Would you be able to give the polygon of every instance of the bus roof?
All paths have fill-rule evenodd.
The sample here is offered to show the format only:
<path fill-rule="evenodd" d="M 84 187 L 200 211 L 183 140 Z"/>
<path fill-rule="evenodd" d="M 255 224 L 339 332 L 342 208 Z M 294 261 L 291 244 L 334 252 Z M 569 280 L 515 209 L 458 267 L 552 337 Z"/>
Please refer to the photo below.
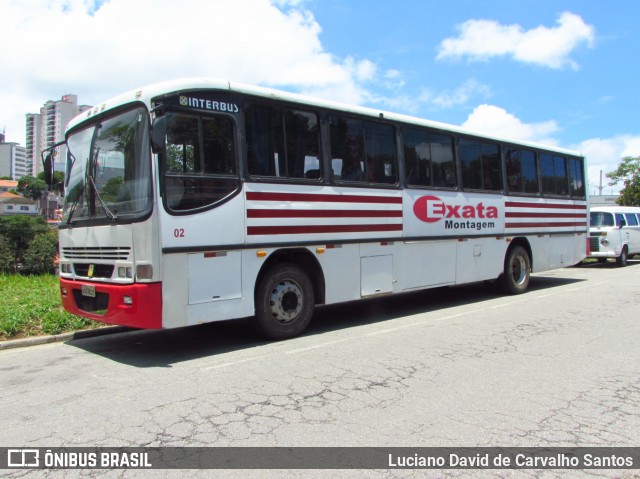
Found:
<path fill-rule="evenodd" d="M 69 122 L 68 129 L 73 128 L 96 115 L 114 108 L 137 101 L 149 106 L 152 98 L 165 94 L 204 90 L 223 90 L 275 100 L 334 110 L 409 124 L 417 125 L 460 134 L 485 138 L 501 142 L 531 147 L 531 148 L 547 150 L 573 156 L 583 156 L 580 152 L 559 147 L 532 142 L 515 140 L 491 135 L 449 124 L 391 112 L 337 102 L 285 91 L 212 78 L 183 78 L 148 85 L 116 96 L 77 116 Z"/>

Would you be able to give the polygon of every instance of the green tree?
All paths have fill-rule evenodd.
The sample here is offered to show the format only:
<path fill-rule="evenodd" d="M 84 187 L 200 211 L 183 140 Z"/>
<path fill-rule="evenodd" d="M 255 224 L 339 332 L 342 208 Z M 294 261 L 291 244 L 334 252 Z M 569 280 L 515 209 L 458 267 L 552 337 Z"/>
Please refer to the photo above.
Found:
<path fill-rule="evenodd" d="M 28 175 L 19 179 L 18 182 L 17 191 L 26 197 L 36 200 L 40 199 L 43 195 L 47 188 L 47 184 L 42 180 Z"/>
<path fill-rule="evenodd" d="M 32 274 L 36 275 L 45 274 L 51 274 L 55 272 L 54 260 L 58 252 L 58 239 L 57 230 L 48 230 L 48 231 L 37 234 L 29 244 L 23 256 L 23 272 L 27 274 Z"/>
<path fill-rule="evenodd" d="M 625 157 L 615 170 L 605 175 L 612 180 L 609 184 L 612 186 L 622 182 L 623 186 L 618 199 L 617 203 L 622 206 L 640 206 L 640 157 Z"/>
<path fill-rule="evenodd" d="M 0 236 L 0 273 L 10 273 L 14 271 L 15 263 L 15 259 L 13 255 L 10 247 L 7 240 L 2 236 Z"/>
<path fill-rule="evenodd" d="M 53 183 L 51 186 L 51 191 L 52 191 L 59 195 L 63 195 L 64 193 L 65 174 L 61 171 L 53 171 Z M 37 179 L 44 181 L 44 171 L 37 174 Z"/>
<path fill-rule="evenodd" d="M 14 215 L 10 216 L 0 216 L 0 234 L 9 250 L 12 258 L 12 271 L 17 272 L 18 268 L 18 264 L 22 261 L 23 255 L 31 242 L 37 234 L 49 231 L 49 227 L 43 217 L 35 217 L 24 215 Z"/>

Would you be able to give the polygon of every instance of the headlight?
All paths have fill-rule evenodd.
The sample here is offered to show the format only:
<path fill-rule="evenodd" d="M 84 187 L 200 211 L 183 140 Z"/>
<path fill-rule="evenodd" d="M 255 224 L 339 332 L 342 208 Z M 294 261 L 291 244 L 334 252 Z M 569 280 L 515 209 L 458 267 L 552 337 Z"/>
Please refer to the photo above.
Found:
<path fill-rule="evenodd" d="M 132 278 L 132 267 L 124 267 L 120 266 L 119 268 L 118 266 L 118 277 L 121 278 Z"/>

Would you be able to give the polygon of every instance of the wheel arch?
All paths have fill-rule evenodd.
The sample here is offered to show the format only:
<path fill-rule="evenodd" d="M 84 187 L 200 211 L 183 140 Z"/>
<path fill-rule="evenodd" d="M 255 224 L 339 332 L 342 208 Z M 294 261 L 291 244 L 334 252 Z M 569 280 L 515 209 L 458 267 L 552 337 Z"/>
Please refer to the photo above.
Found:
<path fill-rule="evenodd" d="M 284 263 L 291 263 L 300 267 L 308 276 L 312 283 L 313 287 L 316 305 L 324 304 L 325 300 L 325 280 L 322 268 L 316 257 L 307 248 L 283 248 L 275 251 L 268 257 L 258 273 L 254 287 L 254 294 L 265 275 L 275 267 Z"/>
<path fill-rule="evenodd" d="M 520 246 L 524 248 L 528 254 L 530 263 L 531 271 L 534 272 L 534 259 L 531 246 L 527 238 L 523 237 L 516 237 L 511 240 L 507 249 L 505 253 L 505 262 L 511 249 L 515 248 L 516 246 Z"/>

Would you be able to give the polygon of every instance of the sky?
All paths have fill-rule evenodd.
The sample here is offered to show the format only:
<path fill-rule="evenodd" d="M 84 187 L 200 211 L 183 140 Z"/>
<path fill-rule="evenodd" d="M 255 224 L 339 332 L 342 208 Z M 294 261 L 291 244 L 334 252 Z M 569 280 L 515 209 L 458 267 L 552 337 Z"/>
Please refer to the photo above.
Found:
<path fill-rule="evenodd" d="M 93 0 L 0 0 L 0 131 L 5 130 L 6 140 L 25 144 L 25 114 L 38 112 L 43 103 L 76 93 L 80 104 L 95 105 L 122 92 L 160 81 L 184 77 L 211 77 L 265 86 L 438 121 L 513 140 L 525 140 L 577 150 L 587 157 L 590 194 L 598 194 L 602 170 L 602 194 L 615 194 L 621 186 L 609 186 L 605 173 L 614 170 L 624 156 L 640 156 L 640 99 L 637 74 L 640 55 L 640 2 L 629 0 L 610 2 L 574 0 L 394 0 Z"/>

